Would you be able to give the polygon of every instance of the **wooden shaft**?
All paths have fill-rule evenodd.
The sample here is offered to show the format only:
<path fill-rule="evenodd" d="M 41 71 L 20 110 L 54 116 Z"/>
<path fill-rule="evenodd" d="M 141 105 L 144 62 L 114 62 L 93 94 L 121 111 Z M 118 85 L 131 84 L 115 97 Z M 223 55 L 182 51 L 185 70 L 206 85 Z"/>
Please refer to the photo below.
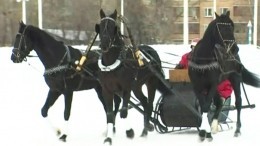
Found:
<path fill-rule="evenodd" d="M 139 49 L 136 45 L 134 41 L 132 33 L 129 26 L 128 25 L 123 18 L 123 16 L 120 16 L 120 18 L 123 22 L 125 24 L 129 37 L 130 41 L 133 46 L 133 47 L 135 54 L 136 59 L 138 60 L 139 66 L 143 66 L 144 64 L 143 59 L 142 61 L 142 56 Z"/>
<path fill-rule="evenodd" d="M 81 67 L 86 60 L 88 58 L 84 55 L 83 55 L 80 60 L 76 68 L 77 71 L 80 71 L 81 69 Z"/>
<path fill-rule="evenodd" d="M 77 65 L 76 70 L 79 71 L 80 71 L 82 66 L 87 59 L 87 57 L 86 57 L 94 43 L 98 34 L 98 32 L 97 34 L 96 32 L 92 34 L 91 37 L 90 41 L 87 47 L 87 48 L 81 58 L 78 64 Z"/>

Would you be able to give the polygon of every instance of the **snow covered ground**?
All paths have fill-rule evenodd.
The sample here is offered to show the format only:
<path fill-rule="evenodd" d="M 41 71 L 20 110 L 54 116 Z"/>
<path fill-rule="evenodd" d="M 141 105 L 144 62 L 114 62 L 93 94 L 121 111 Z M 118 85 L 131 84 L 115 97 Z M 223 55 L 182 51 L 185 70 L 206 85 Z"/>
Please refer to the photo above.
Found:
<path fill-rule="evenodd" d="M 48 88 L 43 79 L 43 66 L 37 57 L 27 59 L 29 61 L 18 64 L 14 64 L 10 59 L 12 47 L 2 47 L 0 50 L 0 64 L 1 68 L 0 83 L 0 142 L 0 146 L 77 146 L 90 145 L 94 146 L 103 145 L 103 141 L 105 137 L 106 127 L 106 120 L 102 105 L 99 101 L 94 90 L 87 90 L 74 93 L 74 96 L 70 121 L 69 124 L 69 135 L 66 143 L 58 141 L 54 131 L 50 127 L 44 118 L 41 116 L 40 111 L 46 99 Z M 141 138 L 140 136 L 143 124 L 143 116 L 134 109 L 129 110 L 128 120 L 130 120 L 135 131 L 135 138 L 131 140 L 126 138 L 122 120 L 118 116 L 116 120 L 117 132 L 114 136 L 113 143 L 114 146 L 158 146 L 162 145 L 167 146 L 197 146 L 244 145 L 254 146 L 259 145 L 258 137 L 260 129 L 259 125 L 260 121 L 260 108 L 257 106 L 260 104 L 259 89 L 249 86 L 245 86 L 249 99 L 252 104 L 256 104 L 256 108 L 252 109 L 243 109 L 241 117 L 242 121 L 242 135 L 237 138 L 233 137 L 235 127 L 235 123 L 231 124 L 234 128 L 228 131 L 221 132 L 215 135 L 213 142 L 198 142 L 197 131 L 195 127 L 190 130 L 166 134 L 161 134 L 155 131 L 148 134 L 148 138 Z M 240 45 L 240 52 L 241 60 L 248 69 L 256 74 L 260 75 L 260 51 L 252 46 Z M 164 45 L 154 45 L 153 47 L 157 49 L 163 61 L 177 63 L 181 55 L 189 50 L 188 46 Z M 55 126 L 60 127 L 63 120 L 63 111 L 64 107 L 63 100 L 61 96 L 49 112 L 49 117 Z M 230 117 L 236 121 L 236 111 L 230 111 Z M 164 53 L 169 52 L 177 55 L 177 56 Z M 243 98 L 243 103 L 246 104 L 245 98 Z M 83 46 L 77 46 L 80 48 L 86 48 Z M 157 98 L 161 95 L 158 92 Z"/>

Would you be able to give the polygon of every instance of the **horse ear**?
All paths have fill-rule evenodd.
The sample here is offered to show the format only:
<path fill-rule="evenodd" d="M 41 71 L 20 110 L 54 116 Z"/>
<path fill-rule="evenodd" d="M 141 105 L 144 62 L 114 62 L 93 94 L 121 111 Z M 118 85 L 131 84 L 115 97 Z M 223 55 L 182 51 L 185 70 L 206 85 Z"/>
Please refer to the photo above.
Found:
<path fill-rule="evenodd" d="M 226 14 L 226 16 L 230 17 L 230 11 L 227 11 Z"/>
<path fill-rule="evenodd" d="M 217 18 L 221 17 L 215 12 L 215 14 L 216 18 Z"/>
<path fill-rule="evenodd" d="M 102 8 L 100 11 L 100 17 L 103 18 L 107 16 L 105 14 Z"/>
<path fill-rule="evenodd" d="M 117 11 L 116 8 L 111 16 L 111 19 L 112 17 L 115 21 L 117 17 Z"/>
<path fill-rule="evenodd" d="M 98 23 L 97 25 L 96 23 L 95 28 L 96 33 L 99 33 L 100 32 L 100 28 Z"/>
<path fill-rule="evenodd" d="M 21 20 L 18 22 L 22 25 L 24 25 L 24 22 Z"/>
<path fill-rule="evenodd" d="M 20 27 L 20 28 L 23 27 L 25 27 L 25 25 L 23 21 L 21 20 L 19 21 Z"/>

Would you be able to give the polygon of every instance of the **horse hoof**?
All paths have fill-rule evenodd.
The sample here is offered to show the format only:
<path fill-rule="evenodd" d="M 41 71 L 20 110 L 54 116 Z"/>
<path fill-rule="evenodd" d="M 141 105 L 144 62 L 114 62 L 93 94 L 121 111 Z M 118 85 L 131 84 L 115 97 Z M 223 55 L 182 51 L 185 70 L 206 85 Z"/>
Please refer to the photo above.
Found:
<path fill-rule="evenodd" d="M 134 137 L 134 133 L 133 129 L 129 129 L 131 130 L 127 130 L 126 133 L 127 137 L 132 139 Z"/>
<path fill-rule="evenodd" d="M 144 129 L 142 132 L 141 137 L 146 137 L 148 135 L 148 131 Z"/>
<path fill-rule="evenodd" d="M 120 114 L 120 118 L 126 118 L 128 114 L 128 109 L 126 108 L 122 108 Z"/>
<path fill-rule="evenodd" d="M 206 133 L 206 137 L 207 141 L 211 142 L 213 139 L 212 135 L 210 134 L 212 133 Z"/>
<path fill-rule="evenodd" d="M 200 130 L 199 133 L 199 138 L 200 142 L 203 142 L 206 138 L 207 140 L 207 141 L 211 142 L 213 139 L 212 135 L 210 134 L 212 133 L 209 133 L 204 130 Z"/>
<path fill-rule="evenodd" d="M 113 127 L 113 133 L 116 133 L 116 127 Z"/>
<path fill-rule="evenodd" d="M 59 139 L 60 141 L 65 142 L 66 142 L 67 135 L 65 134 L 63 134 Z"/>
<path fill-rule="evenodd" d="M 56 135 L 59 136 L 61 135 L 61 133 L 60 129 L 57 129 L 56 131 Z"/>
<path fill-rule="evenodd" d="M 147 130 L 151 132 L 154 131 L 154 127 L 153 124 L 149 123 L 147 127 Z"/>
<path fill-rule="evenodd" d="M 104 140 L 104 144 L 107 145 L 111 146 L 112 144 L 112 139 L 109 137 Z"/>
<path fill-rule="evenodd" d="M 47 111 L 48 110 L 44 110 L 42 107 L 41 113 L 44 118 L 46 118 L 48 116 Z"/>
<path fill-rule="evenodd" d="M 240 131 L 236 131 L 234 135 L 234 137 L 238 137 L 242 134 L 241 133 Z"/>
<path fill-rule="evenodd" d="M 206 131 L 204 130 L 200 130 L 199 133 L 199 141 L 202 142 L 205 140 L 206 135 Z"/>

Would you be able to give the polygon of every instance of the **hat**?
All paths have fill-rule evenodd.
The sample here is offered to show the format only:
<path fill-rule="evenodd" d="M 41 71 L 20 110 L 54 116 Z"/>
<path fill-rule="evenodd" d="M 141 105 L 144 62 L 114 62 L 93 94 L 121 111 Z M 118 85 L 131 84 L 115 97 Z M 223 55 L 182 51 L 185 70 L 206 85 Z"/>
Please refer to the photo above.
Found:
<path fill-rule="evenodd" d="M 196 46 L 196 45 L 200 39 L 198 38 L 196 38 L 191 41 L 191 46 Z"/>

